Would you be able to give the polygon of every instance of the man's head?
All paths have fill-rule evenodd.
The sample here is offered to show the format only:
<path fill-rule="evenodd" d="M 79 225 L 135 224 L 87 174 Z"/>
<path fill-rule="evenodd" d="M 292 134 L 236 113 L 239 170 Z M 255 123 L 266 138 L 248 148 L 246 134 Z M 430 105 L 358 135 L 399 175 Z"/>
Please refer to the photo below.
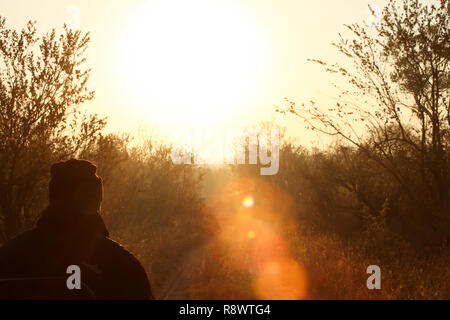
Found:
<path fill-rule="evenodd" d="M 72 159 L 67 161 L 55 163 L 51 168 L 51 180 L 49 186 L 49 190 L 50 204 L 60 207 L 72 208 L 79 212 L 86 213 L 99 210 L 103 196 L 103 190 L 102 179 L 96 173 L 97 167 L 89 161 L 83 160 Z"/>

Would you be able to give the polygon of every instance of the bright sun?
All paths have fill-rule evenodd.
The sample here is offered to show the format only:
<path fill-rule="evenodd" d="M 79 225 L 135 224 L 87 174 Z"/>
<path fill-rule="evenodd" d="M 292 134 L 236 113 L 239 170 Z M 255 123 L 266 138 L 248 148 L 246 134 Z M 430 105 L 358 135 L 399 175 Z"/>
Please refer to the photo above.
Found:
<path fill-rule="evenodd" d="M 261 25 L 256 22 L 243 7 L 230 1 L 191 0 L 191 1 L 156 0 L 148 2 L 131 14 L 125 25 L 123 32 L 119 37 L 116 62 L 120 71 L 118 76 L 121 80 L 127 99 L 140 117 L 158 118 L 158 123 L 163 123 L 193 128 L 209 124 L 223 124 L 233 118 L 245 117 L 245 106 L 262 90 L 263 72 L 267 62 L 265 33 Z"/>

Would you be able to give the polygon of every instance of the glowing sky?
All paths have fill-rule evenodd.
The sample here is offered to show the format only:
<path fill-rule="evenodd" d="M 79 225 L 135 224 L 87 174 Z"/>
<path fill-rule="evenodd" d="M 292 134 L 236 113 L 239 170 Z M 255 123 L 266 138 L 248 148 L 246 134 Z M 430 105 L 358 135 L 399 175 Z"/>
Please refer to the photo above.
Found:
<path fill-rule="evenodd" d="M 274 105 L 282 105 L 284 97 L 300 102 L 313 100 L 330 104 L 330 78 L 318 66 L 305 61 L 310 57 L 334 62 L 338 58 L 331 44 L 344 29 L 343 24 L 362 22 L 369 17 L 367 0 L 332 0 L 312 1 L 290 0 L 246 0 L 236 1 L 214 0 L 206 1 L 196 0 L 188 1 L 132 0 L 128 1 L 106 0 L 1 0 L 1 15 L 6 17 L 8 26 L 21 27 L 29 20 L 38 20 L 38 31 L 47 31 L 54 27 L 61 29 L 63 23 L 79 19 L 81 30 L 90 32 L 92 38 L 88 52 L 88 65 L 93 68 L 90 86 L 96 93 L 96 99 L 86 105 L 91 110 L 109 118 L 108 130 L 133 132 L 138 125 L 145 125 L 164 134 L 184 124 L 195 126 L 200 123 L 213 127 L 244 126 L 264 120 L 279 119 L 279 123 L 288 127 L 288 134 L 296 137 L 306 144 L 317 138 L 304 131 L 300 120 L 288 120 L 274 113 Z M 369 3 L 382 8 L 387 0 L 374 0 Z"/>

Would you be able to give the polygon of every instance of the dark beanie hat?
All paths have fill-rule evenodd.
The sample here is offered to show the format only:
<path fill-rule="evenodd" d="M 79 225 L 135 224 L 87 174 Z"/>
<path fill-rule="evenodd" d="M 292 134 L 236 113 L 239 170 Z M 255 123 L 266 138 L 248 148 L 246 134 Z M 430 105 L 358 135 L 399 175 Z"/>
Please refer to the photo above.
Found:
<path fill-rule="evenodd" d="M 89 161 L 83 160 L 72 159 L 67 161 L 53 164 L 51 168 L 51 180 L 49 186 L 49 192 L 50 202 L 57 201 L 61 201 L 70 202 L 75 200 L 74 197 L 75 192 L 81 192 L 83 202 L 86 203 L 94 201 L 102 202 L 103 196 L 103 189 L 102 180 L 96 173 L 97 167 Z"/>

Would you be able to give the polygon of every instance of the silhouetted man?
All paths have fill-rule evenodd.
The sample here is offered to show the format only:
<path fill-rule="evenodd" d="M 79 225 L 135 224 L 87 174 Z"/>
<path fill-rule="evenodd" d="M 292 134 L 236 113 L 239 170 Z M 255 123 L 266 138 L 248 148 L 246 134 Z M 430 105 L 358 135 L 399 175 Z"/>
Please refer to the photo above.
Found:
<path fill-rule="evenodd" d="M 18 281 L 3 281 L 13 290 L 25 283 L 30 287 L 30 283 L 36 282 L 25 294 L 24 298 L 63 298 L 74 297 L 77 288 L 69 289 L 68 281 L 59 281 L 71 277 L 71 273 L 68 274 L 68 266 L 79 266 L 82 290 L 88 290 L 96 299 L 150 299 L 152 295 L 146 272 L 137 259 L 117 243 L 108 238 L 109 234 L 99 213 L 103 194 L 102 180 L 96 173 L 97 167 L 88 161 L 72 159 L 68 161 L 54 164 L 51 169 L 51 180 L 49 186 L 49 206 L 43 213 L 35 229 L 24 233 L 6 243 L 0 250 L 0 279 L 18 279 Z M 52 286 L 50 281 L 58 281 L 58 294 L 47 292 Z M 0 293 L 0 295 L 7 296 L 6 292 Z"/>

